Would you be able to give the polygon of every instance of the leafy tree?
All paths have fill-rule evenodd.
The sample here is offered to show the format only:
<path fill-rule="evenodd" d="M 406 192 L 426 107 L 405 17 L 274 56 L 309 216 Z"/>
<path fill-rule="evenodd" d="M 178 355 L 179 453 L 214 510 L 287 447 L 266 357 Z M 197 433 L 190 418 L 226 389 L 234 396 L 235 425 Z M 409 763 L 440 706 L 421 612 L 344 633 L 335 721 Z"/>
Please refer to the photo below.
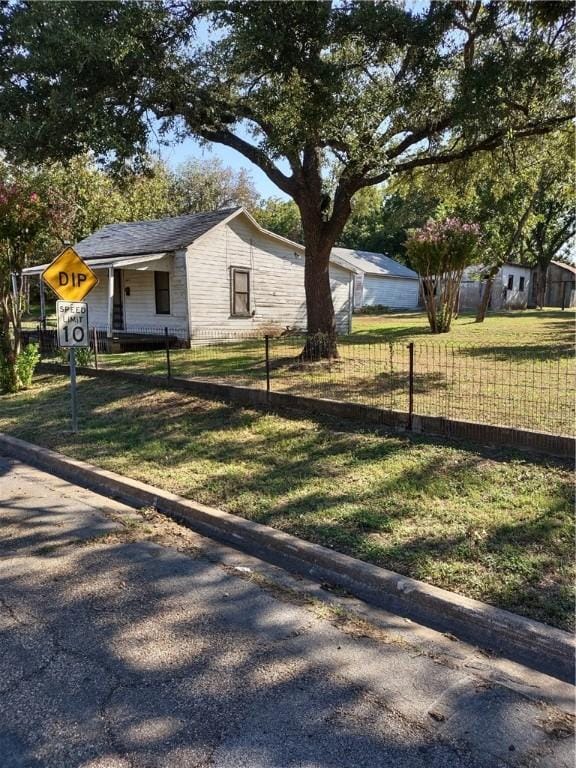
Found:
<path fill-rule="evenodd" d="M 258 197 L 246 171 L 238 173 L 216 161 L 206 165 L 196 162 L 171 171 L 164 163 L 148 161 L 148 166 L 118 173 L 107 173 L 88 153 L 66 161 L 44 164 L 38 182 L 48 187 L 59 199 L 61 212 L 57 234 L 61 242 L 77 242 L 104 225 L 120 221 L 137 221 L 215 209 L 225 204 L 253 206 Z"/>
<path fill-rule="evenodd" d="M 21 320 L 25 301 L 20 278 L 22 270 L 41 254 L 48 252 L 57 240 L 56 233 L 63 216 L 58 197 L 42 175 L 42 171 L 19 167 L 11 167 L 3 162 L 0 166 L 0 305 L 2 316 L 2 324 L 0 332 L 0 385 L 4 391 L 15 392 L 29 384 L 34 362 L 37 358 L 33 350 L 22 350 Z"/>
<path fill-rule="evenodd" d="M 355 247 L 370 251 L 383 253 L 413 268 L 408 256 L 405 245 L 409 230 L 423 226 L 431 218 L 435 218 L 441 199 L 437 196 L 440 192 L 434 193 L 427 189 L 421 189 L 413 183 L 413 174 L 404 174 L 401 178 L 402 183 L 397 179 L 386 185 L 382 191 L 382 205 L 379 212 L 373 216 L 363 232 L 359 234 Z"/>
<path fill-rule="evenodd" d="M 181 212 L 193 213 L 218 209 L 235 205 L 244 207 L 250 211 L 254 211 L 258 205 L 259 197 L 251 177 L 244 169 L 236 171 L 229 167 L 225 166 L 219 158 L 213 158 L 206 161 L 193 160 L 183 164 L 178 168 L 173 181 L 174 191 Z"/>
<path fill-rule="evenodd" d="M 153 162 L 139 173 L 125 173 L 118 178 L 113 176 L 115 187 L 115 196 L 119 200 L 114 217 L 103 223 L 109 223 L 113 221 L 133 221 L 154 219 L 176 215 L 186 212 L 183 204 L 179 197 L 178 182 L 178 177 L 161 162 Z"/>
<path fill-rule="evenodd" d="M 338 245 L 348 248 L 371 250 L 365 246 L 371 239 L 375 231 L 379 230 L 383 206 L 383 193 L 380 186 L 371 186 L 359 190 L 352 200 L 350 216 L 337 242 Z"/>
<path fill-rule="evenodd" d="M 347 248 L 371 250 L 367 244 L 372 242 L 374 235 L 382 225 L 383 193 L 381 187 L 369 187 L 361 190 L 353 197 L 351 215 L 343 231 L 336 244 Z M 266 228 L 278 234 L 298 242 L 303 242 L 303 235 L 301 219 L 298 207 L 293 200 L 282 200 L 276 197 L 272 197 L 262 202 L 256 213 L 259 222 Z"/>
<path fill-rule="evenodd" d="M 121 220 L 123 211 L 123 202 L 113 178 L 98 168 L 88 154 L 84 154 L 64 163 L 56 162 L 37 166 L 38 171 L 36 181 L 45 194 L 50 194 L 58 200 L 60 215 L 54 224 L 55 234 L 59 243 L 73 243 L 87 236 L 106 223 Z M 40 264 L 44 257 L 50 258 L 56 254 L 39 254 L 36 260 Z"/>
<path fill-rule="evenodd" d="M 555 142 L 554 152 L 542 163 L 538 177 L 532 208 L 532 218 L 525 237 L 526 254 L 531 258 L 536 267 L 536 304 L 541 310 L 544 306 L 547 284 L 547 275 L 550 262 L 561 255 L 564 248 L 573 239 L 576 232 L 576 213 L 574 208 L 573 185 L 572 136 L 568 135 L 563 145 L 559 142 Z"/>
<path fill-rule="evenodd" d="M 199 0 L 168 0 L 162 3 L 106 2 L 60 2 L 57 15 L 50 4 L 16 1 L 2 6 L 0 57 L 0 144 L 15 156 L 73 155 L 87 147 L 104 154 L 114 149 L 118 159 L 144 152 L 153 114 L 164 128 L 232 147 L 258 166 L 299 207 L 306 249 L 305 282 L 309 334 L 323 333 L 329 342 L 319 350 L 311 342 L 305 355 L 336 355 L 335 324 L 328 270 L 330 250 L 339 239 L 350 216 L 354 194 L 416 167 L 443 164 L 531 136 L 548 133 L 571 118 L 570 85 L 572 3 L 510 2 L 431 2 L 420 10 L 394 2 L 203 2 Z M 328 176 L 335 163 L 339 166 L 336 178 Z"/>
<path fill-rule="evenodd" d="M 477 257 L 480 232 L 478 225 L 464 222 L 456 218 L 449 218 L 441 221 L 430 221 L 422 228 L 410 231 L 406 245 L 408 255 L 420 274 L 422 285 L 422 292 L 430 326 L 433 333 L 444 333 L 450 330 L 452 319 L 457 311 L 459 290 L 464 269 L 473 264 Z"/>
<path fill-rule="evenodd" d="M 399 185 L 404 195 L 404 205 L 408 207 L 412 199 L 428 199 L 437 216 L 456 216 L 478 223 L 482 232 L 481 275 L 485 282 L 476 320 L 481 323 L 485 317 L 495 277 L 504 262 L 534 260 L 537 238 L 542 237 L 549 247 L 540 250 L 543 274 L 554 255 L 570 236 L 574 226 L 574 217 L 570 181 L 573 164 L 571 153 L 574 137 L 574 126 L 569 126 L 549 136 L 526 142 L 522 153 L 502 148 L 488 155 L 477 155 L 465 161 L 453 163 L 446 167 L 419 169 Z"/>
<path fill-rule="evenodd" d="M 454 216 L 478 223 L 482 232 L 481 269 L 478 273 L 478 279 L 485 279 L 484 288 L 476 319 L 482 323 L 486 313 L 495 277 L 503 263 L 517 259 L 521 249 L 523 230 L 531 212 L 535 186 L 535 174 L 532 164 L 519 165 L 511 160 L 510 153 L 504 150 L 497 150 L 489 155 L 478 155 L 464 161 L 456 162 L 445 167 L 421 169 L 403 180 L 407 207 L 412 198 L 428 200 L 434 216 Z"/>
<path fill-rule="evenodd" d="M 266 229 L 296 242 L 303 242 L 303 235 L 301 221 L 297 205 L 294 201 L 281 199 L 276 197 L 272 197 L 262 202 L 255 212 L 255 215 L 259 223 Z"/>

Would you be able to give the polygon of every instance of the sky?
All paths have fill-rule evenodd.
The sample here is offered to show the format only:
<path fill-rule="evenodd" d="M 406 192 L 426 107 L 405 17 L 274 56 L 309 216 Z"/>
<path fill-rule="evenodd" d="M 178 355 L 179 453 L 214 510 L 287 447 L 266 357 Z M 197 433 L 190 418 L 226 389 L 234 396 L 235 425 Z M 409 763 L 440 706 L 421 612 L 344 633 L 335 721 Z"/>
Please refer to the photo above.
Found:
<path fill-rule="evenodd" d="M 176 168 L 180 164 L 191 159 L 202 159 L 216 156 L 221 159 L 224 164 L 236 170 L 245 169 L 250 173 L 258 192 L 263 198 L 276 197 L 283 199 L 288 199 L 286 195 L 272 183 L 262 171 L 233 149 L 218 144 L 200 145 L 198 141 L 190 138 L 180 142 L 175 141 L 168 146 L 155 147 L 155 153 L 172 168 Z"/>

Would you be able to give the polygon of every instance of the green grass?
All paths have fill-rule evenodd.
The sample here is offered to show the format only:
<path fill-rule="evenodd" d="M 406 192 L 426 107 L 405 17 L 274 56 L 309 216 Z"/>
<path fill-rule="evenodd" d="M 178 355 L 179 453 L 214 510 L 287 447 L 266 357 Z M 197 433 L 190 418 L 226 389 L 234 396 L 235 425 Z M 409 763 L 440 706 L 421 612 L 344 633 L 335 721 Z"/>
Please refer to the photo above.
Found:
<path fill-rule="evenodd" d="M 381 315 L 355 315 L 353 321 L 353 334 L 359 336 L 376 336 L 391 341 L 408 341 L 463 345 L 497 350 L 521 356 L 553 355 L 558 356 L 570 355 L 573 349 L 575 326 L 574 310 L 559 310 L 549 309 L 544 311 L 530 310 L 488 314 L 483 323 L 475 323 L 474 315 L 464 314 L 453 321 L 451 331 L 446 334 L 431 334 L 425 313 L 397 313 Z"/>
<path fill-rule="evenodd" d="M 79 378 L 80 433 L 76 438 L 68 433 L 68 386 L 65 377 L 39 376 L 33 389 L 15 396 L 0 396 L 0 430 L 206 503 L 289 532 L 362 559 L 563 628 L 572 625 L 573 539 L 571 470 L 564 464 L 520 454 L 343 428 L 337 421 L 290 418 L 225 405 L 170 391 L 157 391 L 137 383 Z"/>
<path fill-rule="evenodd" d="M 574 391 L 576 383 L 576 369 L 573 352 L 574 313 L 558 311 L 534 312 L 528 311 L 489 316 L 483 324 L 476 324 L 471 316 L 458 317 L 450 334 L 432 335 L 422 313 L 355 317 L 353 334 L 340 340 L 340 359 L 329 363 L 301 365 L 297 360 L 302 344 L 302 339 L 288 337 L 270 340 L 272 389 L 304 395 L 354 401 L 401 411 L 408 410 L 408 342 L 415 341 L 414 364 L 414 409 L 416 413 L 573 435 L 575 426 Z M 172 375 L 187 378 L 207 378 L 261 388 L 265 386 L 264 344 L 262 338 L 231 342 L 202 343 L 190 349 L 172 351 Z M 101 356 L 101 366 L 134 370 L 150 374 L 166 374 L 165 352 L 157 351 Z"/>

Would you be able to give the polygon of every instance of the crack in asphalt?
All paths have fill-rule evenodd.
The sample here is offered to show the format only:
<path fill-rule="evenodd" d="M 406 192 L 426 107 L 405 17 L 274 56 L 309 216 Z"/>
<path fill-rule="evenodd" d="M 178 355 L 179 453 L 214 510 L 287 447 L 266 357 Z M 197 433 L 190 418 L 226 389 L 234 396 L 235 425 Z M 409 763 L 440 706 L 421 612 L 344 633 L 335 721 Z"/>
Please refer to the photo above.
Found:
<path fill-rule="evenodd" d="M 41 619 L 34 617 L 33 621 L 27 621 L 23 619 L 17 614 L 16 609 L 11 606 L 8 601 L 4 597 L 0 596 L 0 603 L 5 609 L 14 622 L 20 626 L 25 627 L 29 627 L 41 622 Z"/>

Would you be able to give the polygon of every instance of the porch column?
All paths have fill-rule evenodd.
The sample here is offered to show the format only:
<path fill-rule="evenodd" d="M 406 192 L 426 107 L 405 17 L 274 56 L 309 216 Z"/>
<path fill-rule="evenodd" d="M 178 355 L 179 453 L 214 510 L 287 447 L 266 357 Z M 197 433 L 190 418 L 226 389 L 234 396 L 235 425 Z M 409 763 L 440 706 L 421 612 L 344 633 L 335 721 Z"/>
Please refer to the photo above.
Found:
<path fill-rule="evenodd" d="M 40 322 L 42 330 L 46 330 L 46 319 L 45 298 L 44 283 L 40 275 L 39 284 L 40 310 Z"/>
<path fill-rule="evenodd" d="M 113 334 L 113 322 L 114 300 L 114 267 L 108 267 L 108 303 L 107 326 L 107 337 L 111 338 Z"/>

